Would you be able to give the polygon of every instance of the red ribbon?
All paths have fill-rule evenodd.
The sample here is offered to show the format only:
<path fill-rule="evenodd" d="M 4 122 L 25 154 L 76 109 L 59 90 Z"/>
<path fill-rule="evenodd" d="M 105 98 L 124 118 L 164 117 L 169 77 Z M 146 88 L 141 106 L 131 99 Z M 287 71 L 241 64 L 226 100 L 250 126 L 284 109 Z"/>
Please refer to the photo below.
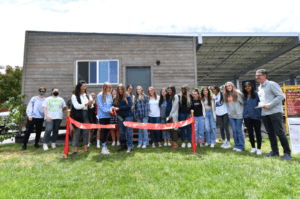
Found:
<path fill-rule="evenodd" d="M 138 129 L 142 129 L 157 130 L 166 130 L 178 128 L 189 125 L 190 124 L 195 122 L 194 117 L 189 117 L 188 119 L 184 121 L 171 123 L 166 124 L 162 124 L 156 123 L 158 124 L 148 123 L 143 123 L 133 122 L 125 121 L 123 122 L 125 126 Z"/>

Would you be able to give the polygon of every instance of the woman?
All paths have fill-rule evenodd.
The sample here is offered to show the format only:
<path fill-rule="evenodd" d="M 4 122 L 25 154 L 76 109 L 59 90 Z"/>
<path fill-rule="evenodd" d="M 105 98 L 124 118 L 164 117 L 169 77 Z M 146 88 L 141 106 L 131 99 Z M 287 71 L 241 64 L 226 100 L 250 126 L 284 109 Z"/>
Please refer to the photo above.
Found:
<path fill-rule="evenodd" d="M 113 99 L 112 98 L 111 91 L 111 87 L 110 83 L 106 82 L 103 85 L 102 92 L 99 93 L 97 99 L 98 111 L 98 115 L 99 123 L 103 125 L 111 124 L 110 123 L 110 118 L 111 118 L 110 114 L 112 110 Z M 97 135 L 97 145 L 100 144 L 100 140 L 102 143 L 102 149 L 101 154 L 105 155 L 109 155 L 110 153 L 106 145 L 106 139 L 108 132 L 109 134 L 110 129 L 103 128 L 102 130 L 101 128 L 101 138 L 99 141 Z"/>
<path fill-rule="evenodd" d="M 132 100 L 132 102 L 134 102 L 135 98 L 135 97 L 132 92 L 133 92 L 134 86 L 131 84 L 129 84 L 126 89 L 127 92 L 130 96 Z M 133 103 L 132 107 L 132 111 L 134 108 L 134 103 Z"/>
<path fill-rule="evenodd" d="M 148 89 L 149 105 L 150 105 L 149 118 L 148 123 L 160 123 L 160 114 L 159 101 L 160 97 L 158 95 L 157 97 L 156 91 L 154 87 L 149 87 Z M 155 141 L 157 141 L 159 147 L 162 147 L 160 140 L 160 131 L 158 130 L 150 130 L 151 139 L 152 143 L 152 148 L 155 148 Z"/>
<path fill-rule="evenodd" d="M 77 84 L 75 90 L 75 94 L 71 97 L 72 103 L 71 118 L 72 118 L 77 121 L 83 123 L 90 123 L 88 112 L 88 106 L 93 107 L 93 103 L 94 103 L 93 99 L 89 96 L 86 95 L 87 90 L 86 89 L 86 82 L 82 80 L 80 80 Z M 82 130 L 83 134 L 83 138 L 84 152 L 88 152 L 87 148 L 89 136 L 89 129 L 82 129 L 75 127 L 74 135 L 73 139 L 74 155 L 78 153 L 78 148 L 80 136 L 80 133 Z"/>
<path fill-rule="evenodd" d="M 224 93 L 225 97 L 225 100 L 228 110 L 229 121 L 231 125 L 233 132 L 233 134 L 235 145 L 233 150 L 240 152 L 244 150 L 245 150 L 245 146 L 244 135 L 242 130 L 243 114 L 244 102 L 243 95 L 240 91 L 235 88 L 232 82 L 227 82 L 225 85 L 225 89 Z"/>
<path fill-rule="evenodd" d="M 204 142 L 204 134 L 205 116 L 205 111 L 203 102 L 200 100 L 200 96 L 199 91 L 195 89 L 192 94 L 193 96 L 191 107 L 192 110 L 194 110 L 195 128 L 195 136 L 196 144 L 199 143 L 199 147 L 203 147 L 202 143 Z"/>
<path fill-rule="evenodd" d="M 209 146 L 212 148 L 214 147 L 216 138 L 216 120 L 215 105 L 214 100 L 210 93 L 210 89 L 209 91 L 208 87 L 204 87 L 201 92 L 201 98 L 203 105 L 204 103 L 205 115 L 205 126 L 206 142 L 205 146 Z"/>
<path fill-rule="evenodd" d="M 178 120 L 178 115 L 179 103 L 179 99 L 177 95 L 175 95 L 176 93 L 175 87 L 173 86 L 169 86 L 167 89 L 168 94 L 167 97 L 167 103 L 166 114 L 167 122 L 171 123 L 179 121 Z M 176 149 L 178 147 L 177 140 L 178 142 L 178 137 L 177 132 L 178 128 L 170 130 L 170 134 L 174 137 L 172 137 L 173 143 L 171 147 L 172 149 Z"/>
<path fill-rule="evenodd" d="M 166 115 L 167 99 L 167 91 L 164 87 L 160 92 L 160 98 L 159 102 L 160 112 L 160 119 L 162 124 L 166 124 Z M 170 139 L 170 135 L 169 131 L 162 131 L 162 136 L 164 140 L 164 146 L 171 146 Z"/>
<path fill-rule="evenodd" d="M 249 134 L 249 137 L 252 148 L 250 152 L 251 153 L 257 153 L 257 155 L 261 155 L 262 154 L 261 149 L 262 138 L 261 133 L 261 108 L 254 108 L 257 107 L 260 100 L 258 94 L 255 90 L 254 92 L 253 86 L 250 82 L 246 82 L 244 85 L 243 89 L 244 99 L 244 107 L 243 118 Z M 255 147 L 253 128 L 255 129 L 256 138 L 257 142 L 257 150 Z"/>
<path fill-rule="evenodd" d="M 132 107 L 132 101 L 130 95 L 126 93 L 126 92 L 125 88 L 123 84 L 119 84 L 117 88 L 117 95 L 114 101 L 114 106 L 117 113 L 118 123 L 120 132 L 121 148 L 117 151 L 122 151 L 126 149 L 127 147 L 127 153 L 131 153 L 133 146 L 133 141 L 132 132 L 130 127 L 125 127 L 123 123 L 123 121 L 129 121 L 131 122 L 133 118 L 133 114 L 131 109 Z M 125 135 L 125 131 L 126 129 L 126 133 Z M 127 141 L 127 145 L 126 147 L 126 143 Z"/>
<path fill-rule="evenodd" d="M 216 111 L 217 121 L 220 126 L 221 137 L 222 137 L 223 142 L 221 146 L 221 148 L 225 148 L 226 149 L 231 148 L 230 141 L 229 123 L 228 110 L 226 104 L 225 105 L 224 95 L 221 91 L 220 93 L 220 88 L 217 86 L 212 86 L 211 89 L 213 93 L 213 95 Z M 227 142 L 226 143 L 225 136 L 225 131 L 226 133 Z"/>
<path fill-rule="evenodd" d="M 115 116 L 111 116 L 110 122 L 111 124 L 115 124 L 116 128 L 115 129 L 111 129 L 110 131 L 112 139 L 113 143 L 112 141 L 112 146 L 116 146 L 115 145 L 119 146 L 120 144 L 120 134 L 117 122 L 117 117 Z M 112 97 L 114 101 L 115 99 L 117 94 L 117 90 L 115 89 L 113 89 L 112 92 Z M 116 140 L 116 136 L 117 138 L 117 145 L 115 141 Z"/>
<path fill-rule="evenodd" d="M 139 123 L 147 123 L 148 121 L 149 114 L 150 108 L 148 96 L 144 94 L 143 88 L 141 86 L 137 86 L 136 89 L 135 99 L 134 104 L 134 116 Z M 147 129 L 139 129 L 139 133 L 138 144 L 137 148 L 146 148 L 149 144 L 148 133 Z"/>

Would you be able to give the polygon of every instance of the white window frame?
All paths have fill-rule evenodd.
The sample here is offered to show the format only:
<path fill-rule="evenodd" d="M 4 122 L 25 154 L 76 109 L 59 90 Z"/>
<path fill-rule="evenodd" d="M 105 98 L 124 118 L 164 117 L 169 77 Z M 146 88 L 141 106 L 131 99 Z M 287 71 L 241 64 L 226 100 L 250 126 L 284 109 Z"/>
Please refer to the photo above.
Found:
<path fill-rule="evenodd" d="M 119 60 L 112 59 L 110 60 L 76 60 L 76 85 L 78 82 L 78 62 L 89 62 L 88 67 L 88 76 L 90 81 L 90 62 L 96 62 L 96 67 L 97 79 L 97 83 L 93 83 L 87 82 L 87 85 L 102 85 L 105 83 L 98 83 L 99 81 L 99 62 L 112 61 L 117 61 L 117 67 L 118 65 L 117 72 L 118 77 L 117 79 L 117 83 L 109 83 L 112 85 L 118 85 L 119 83 L 119 78 L 120 80 L 119 75 L 120 75 L 119 68 Z M 109 66 L 108 75 L 108 79 L 110 79 L 110 68 Z"/>

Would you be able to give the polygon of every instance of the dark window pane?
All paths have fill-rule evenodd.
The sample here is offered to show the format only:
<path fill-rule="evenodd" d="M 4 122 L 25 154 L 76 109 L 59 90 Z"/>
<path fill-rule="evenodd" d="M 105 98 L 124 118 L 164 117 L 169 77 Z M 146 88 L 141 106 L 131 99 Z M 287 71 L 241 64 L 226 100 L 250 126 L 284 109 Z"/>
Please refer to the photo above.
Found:
<path fill-rule="evenodd" d="M 97 83 L 97 71 L 96 62 L 90 62 L 90 83 Z"/>
<path fill-rule="evenodd" d="M 83 80 L 88 83 L 89 81 L 89 77 L 88 72 L 89 72 L 88 68 L 89 66 L 89 62 L 78 62 L 78 74 L 77 79 L 78 81 Z"/>

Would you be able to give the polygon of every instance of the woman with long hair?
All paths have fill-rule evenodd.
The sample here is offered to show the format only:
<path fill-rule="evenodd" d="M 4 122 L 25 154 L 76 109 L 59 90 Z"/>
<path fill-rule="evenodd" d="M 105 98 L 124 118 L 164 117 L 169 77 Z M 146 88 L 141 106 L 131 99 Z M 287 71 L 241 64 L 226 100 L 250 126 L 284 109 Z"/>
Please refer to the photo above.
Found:
<path fill-rule="evenodd" d="M 159 102 L 160 112 L 160 119 L 162 124 L 166 124 L 166 116 L 167 100 L 167 91 L 164 87 L 160 92 L 160 98 Z M 164 140 L 164 146 L 171 146 L 170 139 L 170 135 L 169 131 L 162 131 L 162 137 Z"/>
<path fill-rule="evenodd" d="M 246 82 L 243 87 L 244 101 L 244 107 L 243 118 L 249 134 L 249 137 L 252 148 L 250 152 L 251 153 L 257 153 L 257 155 L 261 155 L 262 154 L 261 149 L 262 138 L 261 133 L 261 108 L 255 108 L 257 107 L 260 100 L 258 94 L 254 89 L 253 85 L 249 82 Z M 254 135 L 253 128 L 254 128 L 256 136 L 257 144 L 257 150 L 255 147 Z"/>
<path fill-rule="evenodd" d="M 134 116 L 139 123 L 147 123 L 148 121 L 149 114 L 150 110 L 149 100 L 147 95 L 145 95 L 142 87 L 137 85 L 136 90 L 134 105 Z M 149 144 L 148 133 L 147 129 L 139 129 L 139 133 L 138 144 L 137 148 L 146 148 Z"/>
<path fill-rule="evenodd" d="M 224 96 L 225 94 L 225 102 L 227 106 L 228 110 L 229 121 L 231 125 L 233 132 L 233 136 L 235 144 L 234 149 L 235 151 L 240 152 L 244 150 L 245 150 L 245 144 L 244 135 L 242 129 L 243 115 L 244 101 L 243 94 L 238 90 L 237 90 L 232 82 L 227 82 L 225 85 Z"/>
<path fill-rule="evenodd" d="M 79 122 L 84 123 L 90 123 L 88 112 L 88 106 L 92 107 L 94 102 L 94 101 L 90 95 L 89 97 L 86 93 L 87 91 L 86 86 L 86 82 L 82 80 L 80 80 L 77 84 L 75 88 L 75 94 L 73 94 L 71 99 L 72 103 L 71 118 Z M 75 127 L 74 126 L 75 130 L 73 140 L 74 153 L 72 154 L 77 154 L 78 152 L 78 148 L 80 136 L 80 133 L 82 130 L 83 134 L 83 138 L 84 152 L 88 152 L 87 148 L 89 136 L 89 129 L 82 129 Z"/>
<path fill-rule="evenodd" d="M 202 143 L 204 142 L 204 134 L 205 116 L 205 111 L 204 104 L 201 100 L 200 94 L 198 89 L 195 89 L 192 94 L 193 96 L 191 107 L 194 111 L 195 127 L 195 136 L 196 144 L 199 143 L 199 147 L 203 147 Z"/>
<path fill-rule="evenodd" d="M 111 129 L 110 131 L 112 139 L 112 146 L 116 146 L 115 145 L 119 146 L 120 144 L 120 134 L 117 122 L 117 117 L 115 116 L 111 116 L 110 124 L 111 122 L 111 124 L 115 124 L 116 128 L 115 129 Z M 112 97 L 114 101 L 115 99 L 117 94 L 117 90 L 115 89 L 113 89 L 111 95 L 112 93 Z M 117 136 L 117 143 L 115 142 L 116 138 Z"/>
<path fill-rule="evenodd" d="M 204 87 L 201 92 L 201 99 L 205 109 L 205 126 L 206 142 L 205 146 L 209 146 L 208 145 L 213 148 L 215 144 L 216 136 L 216 120 L 215 105 L 213 97 L 211 95 L 210 91 L 208 87 Z"/>
<path fill-rule="evenodd" d="M 133 146 L 133 141 L 132 132 L 130 127 L 125 127 L 123 123 L 125 121 L 129 121 L 131 122 L 133 118 L 132 107 L 132 100 L 129 94 L 127 94 L 125 88 L 123 84 L 119 84 L 117 88 L 117 95 L 115 99 L 113 104 L 117 113 L 118 122 L 120 133 L 121 148 L 117 151 L 122 151 L 127 149 L 127 153 L 131 153 Z M 125 133 L 126 130 L 126 135 Z M 127 147 L 126 145 L 127 142 Z"/>
<path fill-rule="evenodd" d="M 98 111 L 98 115 L 99 123 L 103 125 L 111 124 L 110 123 L 110 118 L 111 118 L 110 114 L 112 111 L 112 107 L 113 101 L 111 93 L 111 86 L 109 82 L 105 82 L 103 85 L 102 90 L 103 91 L 99 93 L 97 97 Z M 105 155 L 109 155 L 110 153 L 106 145 L 106 139 L 108 132 L 109 134 L 109 129 L 101 129 L 101 138 L 99 141 L 98 136 L 97 137 L 97 146 L 100 145 L 100 141 L 101 139 L 102 145 L 102 149 L 101 154 Z"/>
<path fill-rule="evenodd" d="M 221 92 L 219 87 L 215 85 L 210 88 L 212 89 L 215 106 L 216 111 L 217 121 L 220 127 L 220 130 L 223 143 L 222 142 L 221 148 L 225 148 L 226 149 L 231 148 L 230 142 L 230 138 L 229 123 L 228 111 L 227 107 L 225 103 L 224 94 Z M 225 133 L 226 131 L 226 135 L 225 137 Z M 227 137 L 227 141 L 226 143 L 226 139 Z"/>
<path fill-rule="evenodd" d="M 167 95 L 167 103 L 166 114 L 167 122 L 170 123 L 177 122 L 178 120 L 178 119 L 179 99 L 177 95 L 175 95 L 176 93 L 175 87 L 173 86 L 169 86 L 167 89 L 168 94 Z M 176 128 L 170 130 L 170 133 L 172 136 L 173 143 L 171 147 L 172 149 L 176 149 L 178 147 L 177 140 L 178 142 L 178 137 L 177 132 L 178 128 Z"/>
<path fill-rule="evenodd" d="M 149 102 L 150 106 L 149 117 L 148 123 L 160 123 L 160 114 L 159 101 L 160 97 L 158 96 L 154 87 L 149 87 L 148 90 L 147 95 L 148 93 Z M 162 147 L 160 140 L 160 131 L 158 130 L 150 130 L 151 139 L 152 143 L 152 148 L 155 148 L 155 141 L 157 141 L 159 147 Z"/>

